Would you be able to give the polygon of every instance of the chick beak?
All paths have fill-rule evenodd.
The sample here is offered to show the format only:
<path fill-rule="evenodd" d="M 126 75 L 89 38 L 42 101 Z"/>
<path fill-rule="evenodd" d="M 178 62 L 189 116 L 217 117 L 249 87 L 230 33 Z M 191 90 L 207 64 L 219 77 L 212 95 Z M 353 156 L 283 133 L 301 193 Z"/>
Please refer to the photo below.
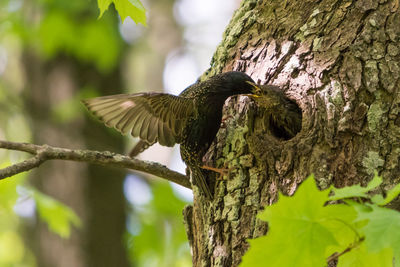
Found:
<path fill-rule="evenodd" d="M 262 92 L 261 88 L 258 87 L 255 83 L 248 81 L 245 82 L 249 84 L 253 87 L 252 93 L 250 94 L 244 94 L 249 97 L 255 97 L 253 98 L 260 97 Z"/>

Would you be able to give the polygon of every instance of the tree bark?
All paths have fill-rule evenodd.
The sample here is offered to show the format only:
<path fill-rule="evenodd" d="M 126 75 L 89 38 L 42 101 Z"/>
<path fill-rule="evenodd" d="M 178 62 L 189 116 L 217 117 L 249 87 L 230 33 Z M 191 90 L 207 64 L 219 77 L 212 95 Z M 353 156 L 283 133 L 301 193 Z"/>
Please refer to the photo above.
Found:
<path fill-rule="evenodd" d="M 257 219 L 256 214 L 265 206 L 277 201 L 279 191 L 291 196 L 298 186 L 309 174 L 314 173 L 319 187 L 323 190 L 332 184 L 338 187 L 360 183 L 364 186 L 377 170 L 384 180 L 381 190 L 386 191 L 399 181 L 400 171 L 398 162 L 400 151 L 400 115 L 399 78 L 400 16 L 398 0 L 367 0 L 275 1 L 271 0 L 259 1 L 245 0 L 234 15 L 214 56 L 208 75 L 230 70 L 239 70 L 247 73 L 258 83 L 279 86 L 286 96 L 298 103 L 303 115 L 302 130 L 291 140 L 283 140 L 267 133 L 257 121 L 262 120 L 262 107 L 248 97 L 231 98 L 226 104 L 224 126 L 219 132 L 205 159 L 208 166 L 232 168 L 228 179 L 215 182 L 215 198 L 210 204 L 195 190 L 194 204 L 184 210 L 185 224 L 192 249 L 194 266 L 237 266 L 248 247 L 246 240 L 264 235 L 267 231 L 267 224 Z M 399 201 L 392 205 L 399 209 Z"/>

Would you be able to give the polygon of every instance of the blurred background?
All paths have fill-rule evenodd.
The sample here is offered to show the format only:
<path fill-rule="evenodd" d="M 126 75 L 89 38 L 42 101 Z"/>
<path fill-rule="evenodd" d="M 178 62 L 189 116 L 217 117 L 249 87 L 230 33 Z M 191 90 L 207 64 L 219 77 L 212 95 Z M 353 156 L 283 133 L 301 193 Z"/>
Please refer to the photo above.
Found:
<path fill-rule="evenodd" d="M 29 142 L 76 149 L 106 150 L 127 154 L 137 140 L 119 135 L 117 131 L 109 129 L 88 114 L 80 102 L 81 99 L 103 95 L 149 91 L 165 91 L 176 95 L 193 82 L 208 68 L 212 55 L 233 12 L 240 3 L 236 0 L 144 0 L 148 26 L 137 25 L 128 17 L 123 24 L 112 5 L 100 20 L 96 0 L 0 0 L 0 139 L 18 142 Z M 182 208 L 192 201 L 191 192 L 157 178 L 137 173 L 73 162 L 47 162 L 36 170 L 0 181 L 0 266 L 191 266 L 191 258 L 182 219 Z M 140 158 L 159 162 L 184 174 L 185 167 L 180 159 L 178 147 L 167 148 L 156 145 L 139 156 Z M 18 152 L 0 150 L 0 168 L 25 160 L 29 155 Z"/>

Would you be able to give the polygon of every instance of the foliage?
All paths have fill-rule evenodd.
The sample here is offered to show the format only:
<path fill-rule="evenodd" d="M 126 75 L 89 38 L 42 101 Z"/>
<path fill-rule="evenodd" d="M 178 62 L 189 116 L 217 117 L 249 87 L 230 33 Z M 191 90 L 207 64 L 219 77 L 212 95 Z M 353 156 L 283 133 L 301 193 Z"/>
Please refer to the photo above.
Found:
<path fill-rule="evenodd" d="M 165 182 L 156 182 L 151 188 L 153 195 L 153 199 L 146 205 L 139 207 L 134 207 L 138 210 L 130 214 L 130 223 L 129 227 L 131 230 L 128 236 L 128 248 L 131 254 L 131 259 L 135 266 L 166 266 L 173 266 L 182 267 L 191 265 L 191 258 L 188 244 L 181 216 L 177 216 L 182 210 L 186 203 L 176 197 L 173 192 L 169 184 Z"/>
<path fill-rule="evenodd" d="M 56 9 L 46 14 L 40 24 L 38 35 L 42 54 L 47 59 L 56 57 L 61 52 L 75 57 L 81 61 L 89 63 L 93 62 L 100 71 L 107 71 L 111 69 L 117 64 L 120 47 L 119 39 L 113 25 L 106 20 L 96 22 L 91 18 L 78 20 L 72 15 Z"/>
<path fill-rule="evenodd" d="M 399 184 L 390 190 L 385 197 L 379 194 L 371 195 L 367 193 L 374 190 L 382 183 L 382 178 L 376 175 L 365 188 L 358 185 L 337 189 L 332 187 L 326 190 L 320 191 L 316 187 L 313 176 L 307 178 L 292 197 L 279 194 L 279 200 L 276 204 L 266 207 L 257 217 L 269 223 L 269 231 L 267 235 L 250 241 L 250 248 L 243 258 L 242 267 L 251 266 L 327 266 L 327 261 L 338 258 L 338 267 L 351 266 L 393 266 L 393 256 L 397 267 L 400 266 L 400 213 L 394 210 L 382 207 L 397 197 L 400 191 Z"/>
<path fill-rule="evenodd" d="M 114 3 L 115 8 L 118 12 L 121 17 L 122 21 L 124 21 L 129 15 L 136 23 L 140 23 L 146 26 L 146 20 L 145 9 L 142 4 L 139 0 L 97 0 L 100 11 L 100 13 L 99 17 L 101 17 L 108 8 L 111 3 Z"/>
<path fill-rule="evenodd" d="M 54 64 L 69 62 L 78 62 L 83 70 L 98 71 L 105 75 L 113 71 L 119 64 L 122 53 L 126 50 L 119 32 L 117 15 L 109 14 L 103 14 L 111 2 L 103 9 L 100 20 L 95 20 L 98 16 L 98 8 L 95 1 L 66 0 L 48 0 L 20 1 L 6 0 L 0 2 L 0 139 L 29 142 L 33 133 L 29 127 L 29 114 L 24 113 L 24 99 L 29 93 L 30 86 L 29 79 L 22 70 L 22 64 L 30 64 L 25 57 L 29 54 L 39 58 L 38 62 Z M 25 173 L 0 182 L 0 211 L 1 217 L 0 226 L 0 266 L 34 266 L 34 257 L 30 251 L 24 236 L 20 232 L 24 225 L 36 220 L 44 221 L 48 226 L 49 230 L 64 238 L 69 238 L 71 227 L 80 225 L 80 220 L 72 210 L 58 201 L 36 190 L 25 185 Z M 84 86 L 76 93 L 52 106 L 49 115 L 54 123 L 65 124 L 81 119 L 83 108 L 79 99 L 90 97 L 98 94 L 95 83 L 87 82 L 83 74 L 77 73 L 80 79 L 85 80 Z M 138 18 L 140 23 L 145 24 L 145 11 L 140 2 L 117 0 L 113 3 L 120 13 L 123 21 L 129 14 L 134 20 Z M 6 152 L 0 149 L 0 167 L 5 167 L 22 160 L 26 158 L 26 154 L 19 152 Z M 36 210 L 30 210 L 31 214 L 20 216 L 14 210 L 15 203 L 34 203 Z M 135 19 L 135 8 L 130 7 L 132 2 L 140 9 Z M 38 75 L 37 79 L 44 79 Z M 37 66 L 38 70 L 43 66 Z"/>
<path fill-rule="evenodd" d="M 97 6 L 91 1 L 72 0 L 68 1 L 62 0 L 38 0 L 32 1 L 23 5 L 19 5 L 10 0 L 0 4 L 0 42 L 7 38 L 14 35 L 24 46 L 39 52 L 41 57 L 46 60 L 54 59 L 61 55 L 72 57 L 83 63 L 92 64 L 101 72 L 107 72 L 113 69 L 118 64 L 122 48 L 122 40 L 119 34 L 117 25 L 118 21 L 115 17 L 109 16 L 105 16 L 100 20 L 94 20 L 97 16 Z M 30 15 L 29 8 L 40 13 L 39 19 Z M 1 13 L 2 9 L 8 12 Z M 25 15 L 26 12 L 29 16 Z"/>
<path fill-rule="evenodd" d="M 0 224 L 0 266 L 23 266 L 20 264 L 29 262 L 32 267 L 34 262 L 31 254 L 25 245 L 23 240 L 18 232 L 20 224 L 20 219 L 14 212 L 13 207 L 17 200 L 18 199 L 17 186 L 25 181 L 26 175 L 24 174 L 20 174 L 10 179 L 9 179 L 0 182 L 0 215 L 1 219 Z M 0 168 L 3 168 L 9 164 L 7 161 L 6 163 L 0 164 Z"/>
<path fill-rule="evenodd" d="M 37 190 L 33 188 L 23 188 L 28 193 L 25 195 L 30 195 L 34 199 L 39 217 L 48 224 L 49 230 L 59 235 L 60 237 L 67 238 L 70 236 L 71 228 L 72 225 L 78 227 L 82 224 L 79 218 L 72 209 L 51 197 L 42 193 Z"/>
<path fill-rule="evenodd" d="M 50 197 L 39 192 L 33 189 L 26 189 L 21 190 L 26 178 L 26 173 L 21 173 L 10 179 L 7 179 L 0 182 L 0 214 L 1 218 L 0 225 L 0 266 L 34 266 L 34 257 L 27 247 L 22 237 L 19 233 L 19 229 L 21 225 L 21 218 L 14 212 L 14 207 L 17 202 L 26 201 L 32 196 L 35 201 L 38 213 L 41 219 L 47 223 L 52 231 L 62 237 L 68 237 L 70 232 L 70 228 L 72 224 L 77 226 L 80 225 L 80 220 L 71 209 Z M 0 165 L 0 169 L 10 165 L 10 161 Z"/>

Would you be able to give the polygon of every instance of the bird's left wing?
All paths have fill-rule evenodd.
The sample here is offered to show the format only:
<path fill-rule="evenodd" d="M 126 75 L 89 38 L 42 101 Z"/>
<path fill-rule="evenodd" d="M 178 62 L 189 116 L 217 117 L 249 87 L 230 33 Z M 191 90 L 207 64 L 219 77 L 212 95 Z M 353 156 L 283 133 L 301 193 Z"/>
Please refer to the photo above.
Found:
<path fill-rule="evenodd" d="M 132 136 L 137 137 L 151 144 L 158 141 L 161 145 L 168 146 L 172 146 L 176 143 L 180 143 L 182 134 L 182 130 L 187 120 L 194 113 L 194 104 L 193 99 L 187 98 L 161 93 L 140 93 L 138 94 L 124 94 L 100 97 L 84 100 L 83 102 L 89 110 L 109 127 L 113 127 L 123 134 L 130 132 Z"/>

